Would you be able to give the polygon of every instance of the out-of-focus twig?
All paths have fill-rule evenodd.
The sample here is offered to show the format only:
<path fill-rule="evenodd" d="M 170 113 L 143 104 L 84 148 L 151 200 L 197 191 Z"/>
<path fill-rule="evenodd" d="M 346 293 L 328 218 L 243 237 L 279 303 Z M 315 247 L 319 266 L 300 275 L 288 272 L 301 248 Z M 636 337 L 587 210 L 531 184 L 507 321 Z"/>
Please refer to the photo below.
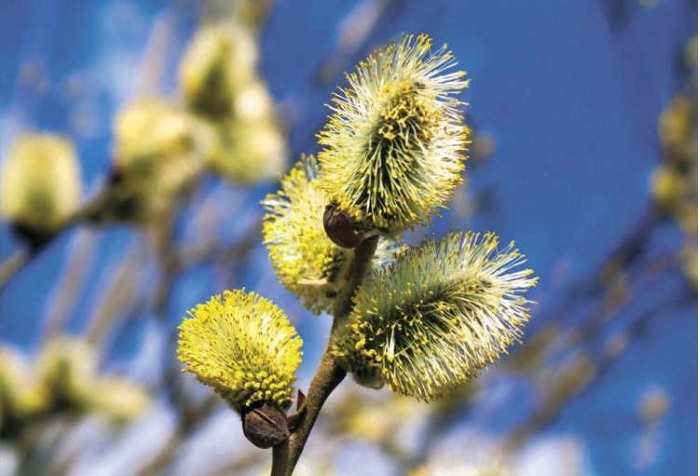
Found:
<path fill-rule="evenodd" d="M 338 36 L 334 50 L 322 63 L 317 69 L 318 78 L 325 83 L 331 82 L 344 68 L 345 63 L 351 59 L 359 50 L 379 24 L 392 3 L 396 4 L 397 0 L 364 0 L 359 3 L 348 13 L 340 24 Z"/>
<path fill-rule="evenodd" d="M 565 406 L 569 404 L 602 377 L 621 356 L 624 352 L 624 347 L 595 353 L 591 351 L 582 353 L 562 368 L 552 380 L 552 384 L 547 386 L 547 391 L 540 405 L 536 408 L 528 419 L 512 431 L 499 449 L 499 453 L 503 455 L 511 454 L 523 445 L 533 434 L 540 432 L 554 422 Z M 680 296 L 675 298 L 670 302 L 665 302 L 644 313 L 640 313 L 628 330 L 627 335 L 632 335 L 661 313 L 667 312 L 671 309 L 685 305 L 694 300 L 688 293 L 684 293 Z"/>
<path fill-rule="evenodd" d="M 143 260 L 142 256 L 143 252 L 138 244 L 132 244 L 126 252 L 126 257 L 115 272 L 110 284 L 104 292 L 102 299 L 90 320 L 85 334 L 87 341 L 97 346 L 102 342 L 115 318 L 132 308 L 140 289 Z"/>
<path fill-rule="evenodd" d="M 7 283 L 29 263 L 32 257 L 32 253 L 28 250 L 24 249 L 18 249 L 5 261 L 0 266 L 0 290 L 2 290 Z"/>
<path fill-rule="evenodd" d="M 48 315 L 42 336 L 42 341 L 46 342 L 60 332 L 71 308 L 78 296 L 81 284 L 84 280 L 88 265 L 93 254 L 95 242 L 93 233 L 82 230 L 76 235 L 69 260 L 68 268 L 63 273 L 62 278 L 56 289 L 52 304 L 49 306 Z"/>

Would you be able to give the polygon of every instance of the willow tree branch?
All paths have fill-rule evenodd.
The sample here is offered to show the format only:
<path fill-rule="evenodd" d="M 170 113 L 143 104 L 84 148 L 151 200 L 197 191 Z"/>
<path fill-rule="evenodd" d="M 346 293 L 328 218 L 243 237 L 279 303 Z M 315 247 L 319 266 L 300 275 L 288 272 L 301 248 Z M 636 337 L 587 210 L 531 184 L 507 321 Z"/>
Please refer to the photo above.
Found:
<path fill-rule="evenodd" d="M 337 364 L 328 347 L 323 356 L 316 373 L 311 383 L 305 402 L 305 409 L 295 430 L 285 442 L 273 448 L 273 455 L 272 476 L 291 476 L 323 405 L 328 397 L 346 376 L 346 372 Z"/>
<path fill-rule="evenodd" d="M 365 239 L 358 246 L 355 250 L 354 257 L 349 270 L 349 277 L 348 284 L 340 292 L 337 297 L 333 311 L 333 324 L 332 335 L 339 326 L 343 324 L 352 309 L 352 299 L 357 289 L 366 275 L 372 259 L 376 250 L 379 236 L 375 235 Z"/>
<path fill-rule="evenodd" d="M 9 258 L 0 265 L 0 289 L 2 289 L 16 274 L 28 264 L 32 256 L 28 250 L 24 249 L 19 249 L 12 254 Z"/>
<path fill-rule="evenodd" d="M 291 476 L 325 401 L 346 376 L 346 371 L 338 365 L 332 352 L 337 329 L 341 327 L 352 309 L 352 299 L 357 289 L 365 276 L 377 246 L 378 236 L 373 236 L 362 241 L 356 249 L 349 271 L 348 283 L 339 294 L 335 303 L 333 325 L 329 340 L 316 373 L 311 382 L 305 401 L 305 408 L 290 436 L 285 442 L 273 448 L 272 476 Z"/>
<path fill-rule="evenodd" d="M 90 230 L 80 229 L 76 235 L 69 252 L 67 268 L 63 271 L 49 306 L 48 315 L 41 334 L 41 343 L 46 342 L 63 331 L 71 310 L 75 306 L 93 261 L 96 243 L 95 236 Z"/>

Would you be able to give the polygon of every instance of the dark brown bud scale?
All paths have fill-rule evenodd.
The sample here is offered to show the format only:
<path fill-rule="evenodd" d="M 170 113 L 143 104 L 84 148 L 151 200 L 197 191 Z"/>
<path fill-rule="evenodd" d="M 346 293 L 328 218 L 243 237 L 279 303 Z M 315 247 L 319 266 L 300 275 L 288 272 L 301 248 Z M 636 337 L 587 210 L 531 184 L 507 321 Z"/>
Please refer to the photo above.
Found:
<path fill-rule="evenodd" d="M 244 411 L 243 416 L 243 432 L 247 439 L 254 445 L 259 448 L 266 449 L 279 445 L 288 439 L 290 434 L 286 415 L 277 405 L 269 403 L 264 403 L 261 405 Z"/>
<path fill-rule="evenodd" d="M 330 239 L 337 245 L 344 248 L 354 248 L 358 246 L 362 239 L 362 235 L 356 231 L 354 224 L 350 217 L 342 211 L 338 210 L 334 204 L 330 204 L 326 206 L 323 218 L 324 228 Z"/>

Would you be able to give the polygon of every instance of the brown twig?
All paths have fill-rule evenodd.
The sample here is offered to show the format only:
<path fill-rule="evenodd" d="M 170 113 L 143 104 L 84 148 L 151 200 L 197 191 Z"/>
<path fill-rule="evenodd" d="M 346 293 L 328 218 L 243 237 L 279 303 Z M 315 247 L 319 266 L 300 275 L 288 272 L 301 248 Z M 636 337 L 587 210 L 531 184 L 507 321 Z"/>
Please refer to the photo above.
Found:
<path fill-rule="evenodd" d="M 46 342 L 63 331 L 71 310 L 78 298 L 94 256 L 95 246 L 95 235 L 89 230 L 79 230 L 72 244 L 67 268 L 62 274 L 51 303 L 49 307 L 48 314 L 41 337 L 41 342 Z"/>
<path fill-rule="evenodd" d="M 624 348 L 619 351 L 611 352 L 605 349 L 597 353 L 592 351 L 584 352 L 570 363 L 559 370 L 555 378 L 549 383 L 540 405 L 534 409 L 529 418 L 512 430 L 498 450 L 501 455 L 512 454 L 524 445 L 527 440 L 535 434 L 541 432 L 555 422 L 565 407 L 572 403 L 574 399 L 593 386 L 619 359 L 624 353 Z M 627 331 L 626 335 L 633 335 L 646 324 L 671 309 L 687 305 L 693 301 L 692 293 L 684 293 L 669 302 L 665 302 L 637 316 Z"/>
<path fill-rule="evenodd" d="M 29 263 L 32 257 L 32 253 L 25 249 L 18 249 L 9 258 L 0 265 L 0 290 L 20 271 Z"/>
<path fill-rule="evenodd" d="M 347 286 L 341 291 L 336 299 L 332 332 L 316 373 L 312 380 L 305 401 L 305 412 L 301 414 L 296 427 L 287 441 L 273 448 L 272 476 L 291 476 L 325 401 L 346 376 L 346 371 L 339 366 L 332 352 L 336 332 L 342 325 L 352 309 L 352 299 L 358 287 L 364 278 L 377 246 L 378 236 L 373 236 L 362 241 L 356 249 L 349 272 L 350 276 Z"/>
<path fill-rule="evenodd" d="M 137 302 L 137 297 L 140 292 L 143 276 L 142 266 L 143 262 L 143 251 L 137 243 L 131 243 L 125 253 L 122 261 L 116 271 L 111 275 L 111 279 L 104 291 L 94 313 L 89 319 L 85 337 L 87 341 L 99 348 L 118 317 L 126 314 L 128 309 L 133 309 L 133 305 Z"/>

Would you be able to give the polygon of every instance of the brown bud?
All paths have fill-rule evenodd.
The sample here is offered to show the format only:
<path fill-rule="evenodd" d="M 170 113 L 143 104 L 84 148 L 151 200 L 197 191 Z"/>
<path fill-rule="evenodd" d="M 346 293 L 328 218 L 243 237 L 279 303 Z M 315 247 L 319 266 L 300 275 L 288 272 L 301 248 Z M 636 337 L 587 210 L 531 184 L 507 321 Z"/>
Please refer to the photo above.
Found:
<path fill-rule="evenodd" d="M 323 218 L 324 224 L 324 228 L 327 234 L 332 241 L 339 246 L 345 248 L 354 248 L 358 246 L 362 239 L 362 235 L 356 231 L 354 224 L 348 215 L 337 209 L 333 203 L 326 206 Z"/>
<path fill-rule="evenodd" d="M 370 369 L 355 369 L 354 373 L 352 374 L 355 381 L 360 385 L 367 388 L 376 389 L 380 389 L 386 384 L 382 378 L 380 370 L 376 368 Z"/>
<path fill-rule="evenodd" d="M 288 418 L 288 424 L 290 431 L 295 431 L 304 415 L 306 412 L 306 407 L 305 403 L 306 397 L 302 391 L 298 389 L 296 407 L 296 412 L 292 414 Z"/>
<path fill-rule="evenodd" d="M 286 415 L 277 405 L 269 403 L 263 403 L 262 405 L 246 410 L 243 414 L 243 431 L 247 439 L 256 446 L 264 449 L 279 445 L 289 438 L 289 429 Z"/>

